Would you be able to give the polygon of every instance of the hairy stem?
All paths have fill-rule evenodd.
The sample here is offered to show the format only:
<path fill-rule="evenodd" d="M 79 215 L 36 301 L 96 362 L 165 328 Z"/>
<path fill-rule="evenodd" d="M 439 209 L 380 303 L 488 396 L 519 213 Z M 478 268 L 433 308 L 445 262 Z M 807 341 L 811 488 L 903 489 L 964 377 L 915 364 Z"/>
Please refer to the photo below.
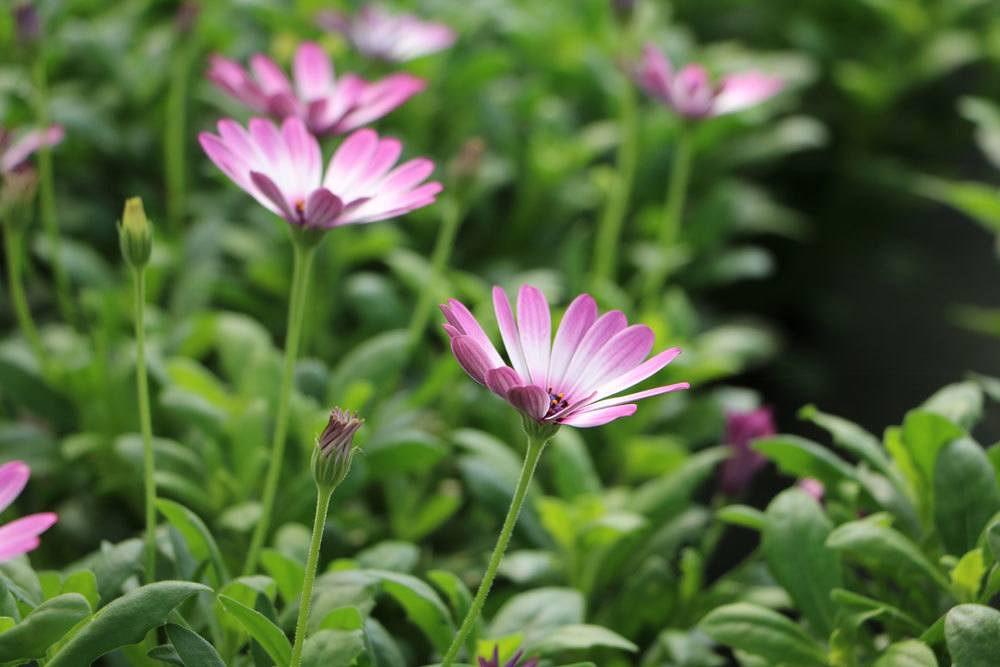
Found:
<path fill-rule="evenodd" d="M 292 653 L 289 667 L 299 667 L 305 638 L 313 588 L 317 569 L 320 550 L 329 504 L 334 488 L 319 486 L 318 490 L 312 534 L 304 576 L 303 585 Z"/>
<path fill-rule="evenodd" d="M 253 533 L 244 568 L 244 575 L 252 575 L 255 571 L 260 550 L 268 534 L 281 473 L 286 441 L 290 398 L 294 382 L 294 373 L 301 333 L 310 272 L 316 245 L 296 240 L 293 244 L 294 255 L 293 274 L 288 315 L 283 369 L 275 420 L 269 467 L 265 484 L 260 517 Z"/>
<path fill-rule="evenodd" d="M 145 576 L 147 584 L 155 581 L 156 559 L 156 503 L 155 464 L 147 372 L 145 358 L 145 329 L 144 325 L 145 297 L 145 268 L 134 268 L 134 310 L 136 349 L 136 373 L 137 395 L 144 456 L 145 515 L 146 523 L 145 550 Z"/>

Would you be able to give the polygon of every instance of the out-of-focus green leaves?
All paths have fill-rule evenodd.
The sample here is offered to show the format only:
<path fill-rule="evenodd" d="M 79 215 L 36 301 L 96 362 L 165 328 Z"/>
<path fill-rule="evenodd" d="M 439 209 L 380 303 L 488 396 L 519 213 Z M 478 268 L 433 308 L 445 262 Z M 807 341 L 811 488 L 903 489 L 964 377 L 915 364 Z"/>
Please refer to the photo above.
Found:
<path fill-rule="evenodd" d="M 700 629 L 718 642 L 760 657 L 775 665 L 787 663 L 808 666 L 827 666 L 825 651 L 798 626 L 786 617 L 767 608 L 745 603 L 737 603 L 719 607 L 704 617 L 699 625 Z"/>
<path fill-rule="evenodd" d="M 955 665 L 967 665 L 971 667 L 985 667 L 994 661 L 1000 650 L 1000 612 L 989 607 L 971 604 L 955 606 L 948 612 L 945 623 L 945 635 L 949 652 Z"/>

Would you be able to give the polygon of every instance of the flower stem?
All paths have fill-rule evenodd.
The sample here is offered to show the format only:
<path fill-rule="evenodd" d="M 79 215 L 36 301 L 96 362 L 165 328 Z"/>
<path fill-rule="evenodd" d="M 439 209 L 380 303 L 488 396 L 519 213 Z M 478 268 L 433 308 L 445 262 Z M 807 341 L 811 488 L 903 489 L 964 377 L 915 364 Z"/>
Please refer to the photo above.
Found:
<path fill-rule="evenodd" d="M 23 284 L 22 262 L 24 257 L 23 231 L 12 229 L 11 224 L 3 224 L 4 240 L 10 294 L 12 303 L 21 333 L 30 346 L 44 376 L 48 374 L 48 358 L 31 314 Z"/>
<path fill-rule="evenodd" d="M 680 230 L 687 192 L 693 152 L 691 130 L 682 123 L 677 139 L 664 207 L 664 217 L 659 236 L 658 243 L 661 252 L 669 251 L 676 243 Z M 646 284 L 645 303 L 650 306 L 661 290 L 670 268 L 663 266 L 651 271 Z"/>
<path fill-rule="evenodd" d="M 146 298 L 145 293 L 145 271 L 143 267 L 133 268 L 134 282 L 134 311 L 136 350 L 136 381 L 141 433 L 143 441 L 144 461 L 145 517 L 146 522 L 145 553 L 146 562 L 145 573 L 147 583 L 155 582 L 156 556 L 156 504 L 155 463 L 148 383 L 145 359 L 145 338 L 144 315 Z"/>
<path fill-rule="evenodd" d="M 69 282 L 62 263 L 61 250 L 61 239 L 58 222 L 54 182 L 54 172 L 51 148 L 43 141 L 37 152 L 37 160 L 39 183 L 40 212 L 49 247 L 50 259 L 55 281 L 57 301 L 60 314 L 65 321 L 71 324 L 75 323 L 75 309 L 70 294 Z M 40 53 L 35 60 L 33 67 L 33 75 L 35 90 L 35 112 L 38 131 L 44 131 L 49 127 L 48 104 L 48 88 L 44 56 Z"/>
<path fill-rule="evenodd" d="M 527 450 L 522 468 L 509 509 L 503 524 L 498 540 L 491 556 L 485 573 L 468 612 L 441 663 L 441 667 L 450 667 L 456 658 L 467 636 L 478 619 L 491 588 L 519 515 L 537 463 L 547 441 L 545 439 L 529 437 Z"/>
<path fill-rule="evenodd" d="M 166 100 L 166 112 L 164 126 L 164 151 L 167 203 L 167 217 L 171 228 L 175 233 L 179 230 L 186 211 L 186 182 L 185 159 L 186 117 L 187 97 L 190 66 L 194 46 L 182 42 L 173 58 Z"/>
<path fill-rule="evenodd" d="M 317 486 L 318 490 L 314 521 L 306 566 L 305 570 L 294 642 L 290 663 L 290 667 L 299 667 L 301 660 L 311 602 L 312 594 L 329 503 L 335 487 L 331 486 Z"/>
<path fill-rule="evenodd" d="M 310 272 L 316 245 L 296 239 L 293 243 L 293 274 L 288 315 L 283 371 L 276 412 L 269 467 L 262 501 L 261 514 L 252 537 L 244 568 L 244 575 L 250 575 L 255 572 L 258 556 L 268 532 L 281 473 L 286 441 L 288 414 L 300 339 Z"/>
<path fill-rule="evenodd" d="M 463 207 L 456 201 L 449 198 L 441 202 L 442 223 L 439 228 L 431 260 L 433 278 L 422 286 L 416 307 L 413 312 L 408 329 L 408 353 L 412 353 L 419 342 L 427 326 L 436 295 L 438 293 L 457 233 L 464 216 Z"/>
<path fill-rule="evenodd" d="M 596 288 L 601 282 L 615 278 L 621 232 L 628 209 L 628 204 L 637 166 L 638 152 L 637 102 L 633 84 L 627 77 L 623 77 L 621 94 L 619 99 L 620 109 L 619 127 L 621 135 L 621 140 L 617 156 L 616 170 L 603 214 L 600 220 L 595 240 L 593 273 L 591 283 Z"/>

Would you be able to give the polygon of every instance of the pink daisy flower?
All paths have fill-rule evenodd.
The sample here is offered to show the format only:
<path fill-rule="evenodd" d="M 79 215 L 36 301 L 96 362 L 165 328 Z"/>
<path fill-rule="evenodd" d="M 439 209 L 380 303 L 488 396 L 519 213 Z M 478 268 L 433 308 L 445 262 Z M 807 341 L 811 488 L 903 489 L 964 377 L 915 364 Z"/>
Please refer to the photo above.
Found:
<path fill-rule="evenodd" d="M 217 87 L 256 113 L 269 115 L 278 119 L 297 117 L 304 121 L 311 132 L 320 135 L 341 134 L 368 124 L 384 116 L 425 88 L 423 79 L 404 73 L 393 74 L 371 84 L 351 72 L 336 78 L 332 61 L 318 44 L 307 42 L 299 46 L 294 57 L 292 82 L 274 61 L 262 54 L 256 54 L 250 58 L 251 73 L 236 62 L 217 55 L 211 58 L 207 76 Z"/>
<path fill-rule="evenodd" d="M 543 424 L 595 427 L 634 413 L 639 399 L 688 388 L 686 381 L 625 395 L 619 393 L 648 378 L 671 362 L 680 352 L 679 348 L 668 349 L 647 359 L 654 342 L 653 330 L 644 325 L 630 325 L 621 311 L 610 311 L 599 317 L 596 302 L 589 294 L 581 294 L 570 304 L 552 341 L 549 305 L 539 289 L 525 284 L 518 293 L 516 319 L 506 294 L 499 286 L 493 289 L 494 308 L 510 365 L 502 358 L 470 311 L 455 298 L 440 306 L 447 321 L 443 326 L 450 337 L 453 354 L 467 373 L 524 414 Z"/>
<path fill-rule="evenodd" d="M 319 15 L 317 20 L 322 27 L 343 34 L 359 52 L 366 56 L 392 62 L 404 62 L 448 48 L 456 41 L 456 34 L 448 25 L 423 20 L 411 14 L 393 14 L 378 5 L 367 5 L 351 17 L 331 12 L 325 12 Z"/>
<path fill-rule="evenodd" d="M 719 475 L 722 491 L 730 496 L 737 495 L 745 491 L 757 471 L 766 464 L 766 458 L 750 446 L 753 440 L 776 434 L 772 410 L 766 406 L 758 409 L 741 412 L 727 412 L 725 416 L 725 426 L 724 443 L 732 448 L 730 456 L 721 466 Z"/>
<path fill-rule="evenodd" d="M 751 107 L 776 95 L 784 88 L 784 82 L 779 78 L 752 71 L 724 76 L 718 84 L 712 82 L 706 69 L 698 64 L 689 64 L 675 72 L 667 57 L 652 44 L 646 44 L 640 65 L 635 74 L 636 81 L 651 97 L 675 110 L 679 114 L 687 118 L 696 119 L 718 116 Z"/>
<path fill-rule="evenodd" d="M 36 549 L 40 543 L 39 536 L 57 522 L 56 513 L 38 513 L 15 520 L 0 527 L 0 563 Z M 0 466 L 0 512 L 5 511 L 19 495 L 27 483 L 31 472 L 28 465 L 20 461 L 13 461 Z"/>
<path fill-rule="evenodd" d="M 267 119 L 250 119 L 248 129 L 229 119 L 218 122 L 218 135 L 207 132 L 199 134 L 199 141 L 209 157 L 230 179 L 264 206 L 296 227 L 326 229 L 348 224 L 359 224 L 396 217 L 434 202 L 442 187 L 438 182 L 424 182 L 434 169 L 433 162 L 425 158 L 412 159 L 394 168 L 402 150 L 402 144 L 394 138 L 381 138 L 371 129 L 358 130 L 349 136 L 336 150 L 324 172 L 319 143 L 298 117 L 285 119 L 280 128 Z"/>
<path fill-rule="evenodd" d="M 51 147 L 61 142 L 64 136 L 64 129 L 59 125 L 53 125 L 43 130 L 33 130 L 24 133 L 15 141 L 13 132 L 0 128 L 0 174 L 7 174 L 24 165 L 31 155 L 43 147 Z"/>

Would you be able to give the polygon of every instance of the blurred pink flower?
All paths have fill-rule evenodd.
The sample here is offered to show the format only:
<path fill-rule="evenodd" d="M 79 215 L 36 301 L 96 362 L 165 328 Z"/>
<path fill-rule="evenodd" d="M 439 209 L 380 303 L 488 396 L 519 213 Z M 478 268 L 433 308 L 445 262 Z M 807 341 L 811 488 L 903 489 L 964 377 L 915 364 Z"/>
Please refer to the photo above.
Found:
<path fill-rule="evenodd" d="M 687 118 L 697 119 L 717 116 L 741 110 L 767 100 L 780 92 L 784 87 L 784 82 L 779 78 L 752 71 L 724 76 L 717 85 L 712 82 L 706 69 L 698 64 L 689 64 L 675 72 L 667 57 L 652 44 L 647 44 L 644 49 L 643 58 L 635 74 L 636 81 L 651 97 L 672 108 L 679 114 Z"/>
<path fill-rule="evenodd" d="M 263 54 L 256 54 L 250 58 L 251 74 L 238 63 L 218 55 L 212 56 L 207 76 L 219 88 L 255 112 L 268 114 L 278 119 L 297 117 L 304 121 L 312 133 L 323 135 L 345 133 L 381 118 L 425 88 L 423 79 L 404 73 L 393 74 L 372 84 L 349 72 L 336 79 L 332 61 L 318 44 L 307 42 L 299 46 L 294 57 L 292 82 L 275 62 Z"/>
<path fill-rule="evenodd" d="M 381 138 L 371 129 L 358 130 L 345 139 L 335 152 L 324 173 L 319 143 L 300 119 L 294 117 L 285 120 L 280 128 L 267 119 L 252 118 L 247 129 L 229 118 L 218 123 L 218 135 L 207 132 L 199 134 L 199 141 L 210 158 L 227 176 L 264 206 L 293 225 L 308 228 L 331 228 L 342 225 L 364 223 L 396 217 L 434 202 L 442 187 L 438 182 L 423 183 L 434 169 L 434 163 L 425 158 L 412 159 L 393 169 L 402 151 L 401 142 L 391 138 Z"/>
<path fill-rule="evenodd" d="M 15 520 L 0 527 L 0 562 L 2 562 L 31 551 L 38 547 L 40 541 L 38 536 L 57 522 L 56 513 L 39 513 Z M 30 467 L 22 461 L 13 461 L 0 466 L 0 513 L 8 508 L 19 495 L 25 486 L 30 476 Z"/>
<path fill-rule="evenodd" d="M 639 399 L 688 388 L 688 382 L 672 384 L 622 396 L 614 395 L 646 379 L 663 368 L 680 353 L 679 348 L 672 348 L 647 359 L 654 342 L 653 330 L 644 325 L 629 326 L 621 311 L 610 311 L 599 317 L 596 302 L 589 294 L 581 294 L 569 305 L 552 342 L 549 304 L 539 289 L 525 284 L 519 291 L 516 320 L 507 296 L 501 288 L 493 287 L 494 307 L 504 345 L 513 367 L 507 365 L 470 311 L 455 298 L 441 306 L 447 322 L 443 325 L 450 338 L 453 355 L 469 375 L 526 415 L 541 423 L 582 427 L 598 426 L 634 413 Z"/>
<path fill-rule="evenodd" d="M 776 432 L 772 410 L 766 407 L 744 412 L 726 412 L 724 443 L 732 448 L 731 456 L 720 466 L 719 481 L 723 493 L 732 496 L 738 495 L 745 491 L 754 475 L 766 462 L 766 458 L 750 447 L 751 443 L 755 439 L 772 435 Z"/>
<path fill-rule="evenodd" d="M 516 652 L 511 659 L 506 662 L 501 666 L 499 656 L 499 645 L 494 645 L 493 657 L 489 660 L 481 657 L 478 658 L 479 667 L 537 667 L 539 660 L 538 658 L 532 658 L 522 663 L 519 662 L 524 652 L 523 649 Z"/>
<path fill-rule="evenodd" d="M 814 478 L 803 478 L 798 482 L 798 487 L 812 497 L 818 502 L 822 502 L 825 494 L 825 488 L 822 482 Z"/>
<path fill-rule="evenodd" d="M 393 14 L 378 5 L 367 5 L 351 17 L 333 12 L 323 12 L 316 18 L 322 27 L 343 34 L 359 52 L 366 56 L 392 62 L 404 62 L 448 48 L 456 41 L 456 33 L 445 24 L 427 21 L 410 14 Z"/>
<path fill-rule="evenodd" d="M 44 130 L 33 130 L 25 132 L 15 142 L 14 135 L 11 131 L 0 128 L 0 174 L 8 174 L 24 164 L 31 155 L 42 147 L 50 147 L 59 143 L 64 138 L 64 129 L 59 125 L 53 125 Z"/>

